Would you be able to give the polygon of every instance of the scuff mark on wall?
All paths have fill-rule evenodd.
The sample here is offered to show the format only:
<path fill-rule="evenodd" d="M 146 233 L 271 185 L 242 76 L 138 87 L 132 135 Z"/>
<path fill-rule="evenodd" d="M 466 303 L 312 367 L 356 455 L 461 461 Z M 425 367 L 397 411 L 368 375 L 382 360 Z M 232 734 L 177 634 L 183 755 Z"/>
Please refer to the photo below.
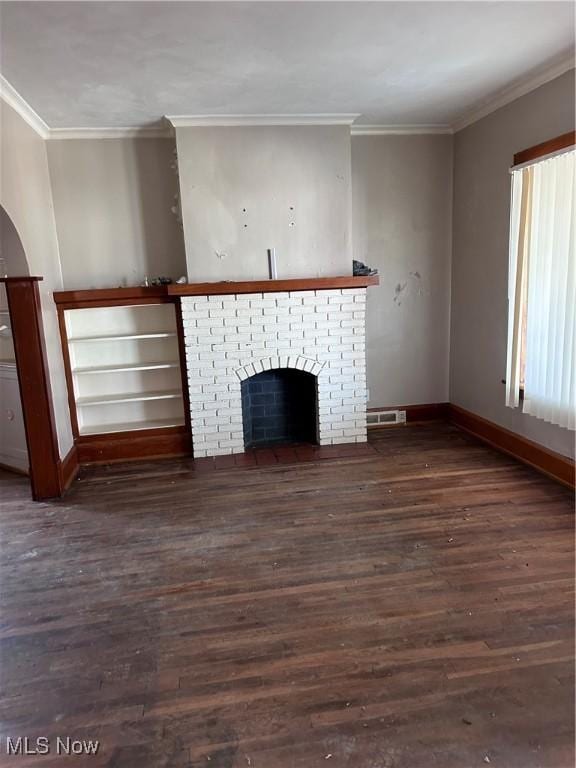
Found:
<path fill-rule="evenodd" d="M 406 280 L 405 282 L 397 284 L 395 290 L 394 303 L 401 306 L 401 297 L 406 288 L 408 284 Z"/>
<path fill-rule="evenodd" d="M 401 283 L 397 283 L 395 288 L 393 301 L 397 306 L 401 306 L 403 299 L 408 297 L 416 291 L 418 296 L 423 296 L 425 292 L 424 291 L 421 283 L 422 277 L 419 271 L 411 271 L 407 280 Z"/>

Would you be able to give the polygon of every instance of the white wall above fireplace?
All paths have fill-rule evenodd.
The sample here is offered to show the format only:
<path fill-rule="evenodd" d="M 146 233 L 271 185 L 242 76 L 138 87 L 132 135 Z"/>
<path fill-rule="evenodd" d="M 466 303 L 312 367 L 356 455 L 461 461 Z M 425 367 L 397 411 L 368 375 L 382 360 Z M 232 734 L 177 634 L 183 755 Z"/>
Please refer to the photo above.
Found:
<path fill-rule="evenodd" d="M 351 274 L 351 155 L 349 126 L 345 125 L 310 126 L 176 127 L 180 187 L 188 277 L 191 281 L 268 279 L 267 248 L 277 248 L 279 278 L 336 276 Z"/>

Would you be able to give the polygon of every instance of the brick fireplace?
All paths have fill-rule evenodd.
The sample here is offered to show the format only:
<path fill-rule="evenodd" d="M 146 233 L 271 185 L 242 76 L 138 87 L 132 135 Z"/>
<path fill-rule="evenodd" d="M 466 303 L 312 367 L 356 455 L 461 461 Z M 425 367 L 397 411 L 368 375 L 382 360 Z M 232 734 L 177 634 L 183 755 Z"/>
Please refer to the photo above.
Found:
<path fill-rule="evenodd" d="M 307 281 L 265 281 L 249 284 L 208 284 L 206 295 L 200 295 L 200 284 L 194 286 L 194 295 L 187 295 L 187 286 L 177 289 L 181 296 L 193 445 L 196 458 L 244 452 L 247 443 L 255 442 L 255 432 L 246 433 L 247 381 L 266 371 L 299 370 L 312 379 L 314 407 L 308 409 L 308 418 L 314 420 L 307 433 L 320 445 L 367 441 L 366 412 L 365 325 L 366 286 L 375 282 L 374 278 L 327 278 Z M 306 290 L 277 290 L 281 287 L 306 285 Z M 254 292 L 245 292 L 248 286 L 255 288 Z M 236 285 L 239 293 L 231 293 Z"/>

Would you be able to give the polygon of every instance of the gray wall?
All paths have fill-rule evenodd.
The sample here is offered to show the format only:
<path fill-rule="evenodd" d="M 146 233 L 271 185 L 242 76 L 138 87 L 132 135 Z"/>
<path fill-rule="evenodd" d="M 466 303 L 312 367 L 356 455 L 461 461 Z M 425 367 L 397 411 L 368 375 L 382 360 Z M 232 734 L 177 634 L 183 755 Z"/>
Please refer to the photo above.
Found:
<path fill-rule="evenodd" d="M 268 275 L 267 248 L 276 247 L 279 278 L 329 276 L 351 274 L 350 223 L 350 132 L 347 126 L 317 127 L 261 127 L 180 128 L 176 130 L 188 272 L 190 281 L 267 279 Z"/>
<path fill-rule="evenodd" d="M 574 69 L 491 114 L 457 134 L 455 140 L 454 212 L 451 327 L 450 401 L 564 455 L 574 455 L 574 433 L 505 407 L 504 379 L 506 370 L 508 252 L 510 193 L 510 178 L 508 170 L 512 163 L 514 153 L 574 129 Z"/>
<path fill-rule="evenodd" d="M 356 136 L 352 138 L 353 238 L 354 257 L 380 270 L 380 286 L 368 290 L 367 313 L 367 371 L 370 407 L 442 402 L 448 401 L 448 377 L 452 181 L 452 137 L 444 135 L 383 136 Z"/>
<path fill-rule="evenodd" d="M 175 159 L 175 143 L 171 139 L 134 139 L 60 140 L 47 142 L 49 165 L 52 184 L 64 285 L 68 288 L 93 288 L 140 284 L 146 276 L 168 275 L 175 279 L 186 272 L 182 227 L 171 210 L 178 187 L 177 170 L 170 168 Z"/>
<path fill-rule="evenodd" d="M 39 283 L 47 357 L 54 408 L 60 456 L 65 457 L 73 443 L 57 315 L 52 292 L 63 288 L 45 141 L 8 105 L 0 100 L 0 131 L 2 139 L 0 143 L 0 203 L 15 226 L 24 250 L 29 274 L 43 276 L 44 280 Z M 19 259 L 19 264 L 14 267 L 19 269 L 22 265 Z"/>

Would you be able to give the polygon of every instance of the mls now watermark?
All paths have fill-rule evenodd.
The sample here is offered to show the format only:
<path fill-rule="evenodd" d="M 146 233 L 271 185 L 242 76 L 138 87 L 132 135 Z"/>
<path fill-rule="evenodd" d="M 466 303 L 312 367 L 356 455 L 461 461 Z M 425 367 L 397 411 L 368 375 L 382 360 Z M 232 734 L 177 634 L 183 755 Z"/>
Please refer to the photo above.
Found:
<path fill-rule="evenodd" d="M 57 737 L 53 738 L 45 737 L 31 738 L 30 737 L 6 737 L 5 746 L 6 755 L 15 756 L 46 755 L 53 754 L 74 756 L 97 755 L 100 744 L 98 740 L 82 740 L 69 737 Z"/>

